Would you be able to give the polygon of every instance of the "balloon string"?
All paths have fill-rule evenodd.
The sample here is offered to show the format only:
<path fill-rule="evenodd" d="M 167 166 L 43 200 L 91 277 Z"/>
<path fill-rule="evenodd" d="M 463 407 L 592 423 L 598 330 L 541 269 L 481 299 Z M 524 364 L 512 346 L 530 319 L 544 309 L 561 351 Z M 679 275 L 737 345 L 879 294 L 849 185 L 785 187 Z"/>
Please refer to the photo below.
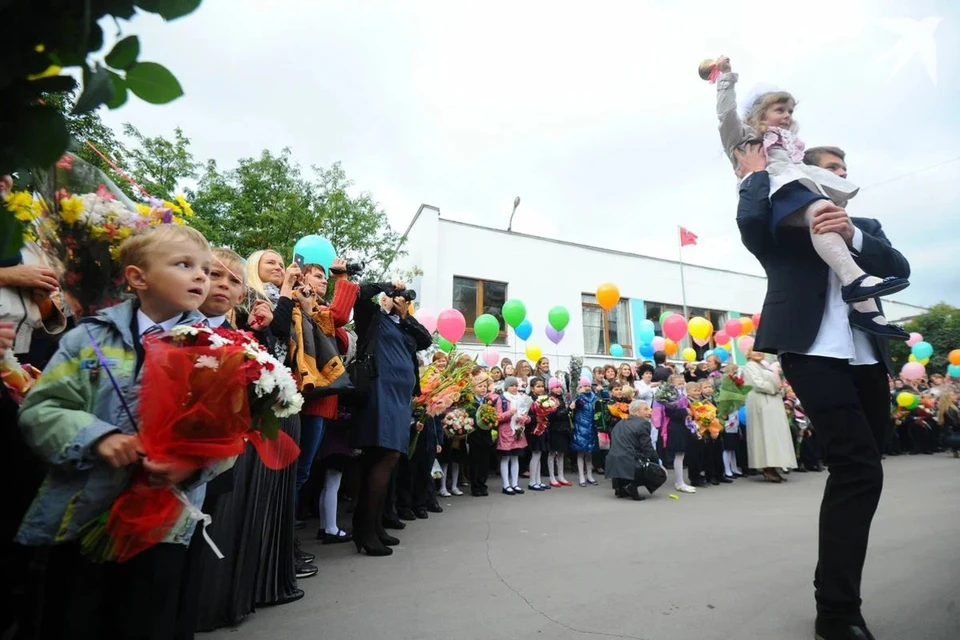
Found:
<path fill-rule="evenodd" d="M 115 163 L 91 142 L 88 140 L 84 142 L 107 163 L 112 168 L 129 182 L 133 186 L 137 188 L 145 197 L 149 198 L 153 197 L 144 188 L 135 181 Z"/>

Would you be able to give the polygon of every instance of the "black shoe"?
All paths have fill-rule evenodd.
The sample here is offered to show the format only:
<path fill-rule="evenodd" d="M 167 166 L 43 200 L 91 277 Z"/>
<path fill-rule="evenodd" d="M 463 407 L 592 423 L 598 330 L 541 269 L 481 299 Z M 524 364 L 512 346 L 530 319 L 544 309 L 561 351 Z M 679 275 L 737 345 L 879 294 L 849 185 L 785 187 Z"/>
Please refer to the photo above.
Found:
<path fill-rule="evenodd" d="M 808 469 L 803 466 L 799 466 L 796 470 L 796 472 L 800 473 L 804 473 L 808 472 Z"/>
<path fill-rule="evenodd" d="M 710 484 L 714 486 L 718 486 L 720 483 L 720 481 L 716 479 L 711 479 L 709 482 Z"/>
<path fill-rule="evenodd" d="M 353 540 L 352 534 L 341 529 L 340 528 L 336 534 L 329 534 L 322 529 L 318 531 L 317 537 L 324 545 L 345 543 Z"/>
<path fill-rule="evenodd" d="M 525 493 L 523 489 L 518 486 L 517 487 L 513 487 L 513 493 L 517 495 L 521 495 Z"/>
<path fill-rule="evenodd" d="M 380 541 L 383 545 L 388 547 L 397 546 L 400 544 L 400 540 L 397 538 L 389 535 L 384 532 L 378 536 Z"/>
<path fill-rule="evenodd" d="M 627 483 L 623 488 L 624 492 L 634 501 L 641 501 L 645 500 L 645 496 L 640 495 L 638 491 L 638 487 L 633 483 Z"/>
<path fill-rule="evenodd" d="M 298 601 L 304 597 L 305 593 L 302 589 L 295 589 L 290 594 L 272 602 L 262 603 L 257 603 L 257 606 L 265 608 L 267 607 L 283 605 Z"/>
<path fill-rule="evenodd" d="M 909 340 L 909 333 L 899 326 L 891 323 L 885 324 L 881 324 L 874 322 L 875 318 L 882 316 L 881 312 L 864 312 L 851 310 L 849 314 L 849 320 L 852 327 L 876 336 L 896 340 Z"/>
<path fill-rule="evenodd" d="M 729 478 L 725 476 L 722 476 L 718 481 L 718 483 L 726 484 L 730 484 L 734 482 L 732 478 Z"/>
<path fill-rule="evenodd" d="M 302 562 L 295 562 L 296 578 L 301 579 L 312 577 L 318 573 L 318 569 L 316 566 Z"/>
<path fill-rule="evenodd" d="M 506 487 L 502 489 L 502 493 L 506 495 L 513 496 L 515 495 L 515 491 L 510 487 Z"/>
<path fill-rule="evenodd" d="M 307 523 L 304 521 L 300 520 L 296 520 L 295 523 L 295 530 L 301 530 L 305 528 Z"/>
<path fill-rule="evenodd" d="M 893 277 L 893 276 L 885 278 L 879 283 L 869 286 L 863 286 L 862 283 L 868 277 L 868 274 L 864 274 L 848 285 L 843 286 L 841 290 L 843 301 L 848 304 L 863 301 L 877 297 L 881 297 L 894 294 L 908 287 L 909 283 L 908 279 Z"/>
<path fill-rule="evenodd" d="M 400 520 L 410 521 L 414 521 L 417 517 L 414 511 L 410 509 L 399 509 L 398 512 L 398 516 Z"/>
<path fill-rule="evenodd" d="M 382 522 L 384 528 L 389 529 L 398 530 L 402 530 L 406 528 L 406 524 L 398 519 L 393 520 L 389 519 L 384 519 Z"/>
<path fill-rule="evenodd" d="M 296 549 L 294 553 L 295 559 L 298 563 L 308 564 L 312 564 L 315 559 L 315 555 L 311 553 L 305 552 Z"/>
<path fill-rule="evenodd" d="M 414 511 L 413 514 L 417 519 L 428 519 L 429 516 L 426 510 L 421 508 Z"/>
<path fill-rule="evenodd" d="M 426 510 L 432 513 L 443 513 L 444 509 L 437 504 L 432 504 L 428 506 L 427 506 Z"/>
<path fill-rule="evenodd" d="M 842 623 L 822 622 L 818 619 L 815 626 L 815 640 L 875 640 L 874 636 L 870 633 L 866 626 L 847 623 Z"/>
<path fill-rule="evenodd" d="M 367 555 L 373 557 L 379 557 L 392 555 L 393 549 L 384 545 L 378 540 L 376 545 L 369 545 L 357 539 L 353 539 L 358 553 L 366 552 Z"/>

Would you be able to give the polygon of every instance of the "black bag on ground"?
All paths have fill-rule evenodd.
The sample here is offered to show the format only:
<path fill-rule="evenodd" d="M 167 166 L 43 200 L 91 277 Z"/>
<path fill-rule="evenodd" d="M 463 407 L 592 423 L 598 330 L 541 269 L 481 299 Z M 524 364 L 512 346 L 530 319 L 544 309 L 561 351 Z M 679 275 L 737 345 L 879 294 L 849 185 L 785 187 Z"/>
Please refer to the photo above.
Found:
<path fill-rule="evenodd" d="M 635 470 L 635 484 L 639 486 L 643 486 L 652 494 L 666 482 L 667 478 L 666 471 L 658 463 L 641 458 L 638 458 Z"/>

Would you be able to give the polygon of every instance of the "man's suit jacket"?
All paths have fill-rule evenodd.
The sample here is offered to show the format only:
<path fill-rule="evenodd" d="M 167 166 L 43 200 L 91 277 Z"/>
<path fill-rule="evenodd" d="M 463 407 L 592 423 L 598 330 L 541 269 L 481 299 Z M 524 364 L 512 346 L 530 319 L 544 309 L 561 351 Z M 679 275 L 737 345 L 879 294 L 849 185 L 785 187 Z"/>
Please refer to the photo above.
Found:
<path fill-rule="evenodd" d="M 741 184 L 737 220 L 743 245 L 758 258 L 767 275 L 768 287 L 762 311 L 762 321 L 757 331 L 755 349 L 769 353 L 788 352 L 805 353 L 816 339 L 820 327 L 827 293 L 828 267 L 814 250 L 808 229 L 804 227 L 779 228 L 775 239 L 770 228 L 769 176 L 765 171 L 751 174 Z M 863 244 L 858 256 L 854 251 L 855 260 L 867 273 L 879 277 L 893 276 L 907 278 L 910 274 L 909 262 L 890 243 L 876 219 L 851 217 L 851 221 L 863 234 Z M 893 373 L 888 340 L 871 338 L 883 363 Z"/>

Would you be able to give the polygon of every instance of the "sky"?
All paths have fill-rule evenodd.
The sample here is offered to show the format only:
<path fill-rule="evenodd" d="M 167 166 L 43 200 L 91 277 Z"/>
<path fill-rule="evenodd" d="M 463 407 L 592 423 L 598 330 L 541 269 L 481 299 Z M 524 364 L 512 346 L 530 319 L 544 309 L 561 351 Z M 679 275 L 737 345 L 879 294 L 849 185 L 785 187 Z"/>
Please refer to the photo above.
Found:
<path fill-rule="evenodd" d="M 161 62 L 178 76 L 186 95 L 162 108 L 133 99 L 103 119 L 117 130 L 128 120 L 147 135 L 167 135 L 182 126 L 198 159 L 215 158 L 221 167 L 232 167 L 237 159 L 289 147 L 300 164 L 326 166 L 341 160 L 350 179 L 381 202 L 394 228 L 402 232 L 423 202 L 440 208 L 442 217 L 506 229 L 515 195 L 522 199 L 512 228 L 517 231 L 672 259 L 677 258 L 677 224 L 699 235 L 699 245 L 683 249 L 685 262 L 763 274 L 756 260 L 740 244 L 736 226 L 736 179 L 720 145 L 715 116 L 715 88 L 696 76 L 700 60 L 726 54 L 739 74 L 741 96 L 756 82 L 772 83 L 796 95 L 800 137 L 810 146 L 837 145 L 846 151 L 850 177 L 862 190 L 846 207 L 851 215 L 879 218 L 890 241 L 912 262 L 912 286 L 894 298 L 911 304 L 960 303 L 960 4 L 954 0 L 804 2 L 597 1 L 592 3 L 485 0 L 351 0 L 312 2 L 241 0 L 205 0 L 195 13 L 171 24 L 145 14 L 122 26 L 141 37 L 141 59 Z M 933 34 L 936 56 L 909 55 L 915 39 L 901 37 L 897 25 L 940 17 Z M 595 264 L 599 281 L 623 278 Z"/>

